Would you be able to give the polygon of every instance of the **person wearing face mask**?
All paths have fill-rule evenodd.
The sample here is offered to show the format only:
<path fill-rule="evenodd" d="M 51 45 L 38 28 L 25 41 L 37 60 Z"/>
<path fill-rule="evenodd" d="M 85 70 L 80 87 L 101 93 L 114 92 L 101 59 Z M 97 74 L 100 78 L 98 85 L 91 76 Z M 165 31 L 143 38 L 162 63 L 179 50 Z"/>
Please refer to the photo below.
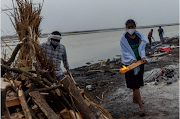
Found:
<path fill-rule="evenodd" d="M 60 40 L 62 39 L 61 35 L 62 34 L 57 31 L 52 32 L 49 36 L 48 34 L 47 42 L 42 43 L 41 45 L 43 52 L 47 59 L 48 60 L 50 61 L 52 59 L 53 64 L 56 76 L 58 81 L 59 81 L 64 77 L 63 72 L 60 66 L 61 66 L 61 61 L 63 61 L 64 66 L 68 72 L 69 68 L 69 67 L 67 59 L 66 49 L 64 45 L 60 44 Z"/>
<path fill-rule="evenodd" d="M 143 63 L 145 63 L 149 62 L 149 59 L 146 58 L 145 53 L 146 39 L 144 35 L 136 30 L 136 24 L 134 20 L 130 19 L 128 20 L 127 20 L 125 24 L 126 26 L 126 30 L 127 30 L 122 36 L 120 40 L 120 44 L 122 52 L 122 63 L 126 66 L 127 66 L 138 61 L 138 60 L 142 60 Z M 140 116 L 145 116 L 145 113 L 144 108 L 139 89 L 142 86 L 144 86 L 143 78 L 144 68 L 144 64 L 141 65 L 125 73 L 127 88 L 129 88 L 133 90 L 133 102 L 134 102 L 138 103 L 140 108 L 139 112 Z"/>

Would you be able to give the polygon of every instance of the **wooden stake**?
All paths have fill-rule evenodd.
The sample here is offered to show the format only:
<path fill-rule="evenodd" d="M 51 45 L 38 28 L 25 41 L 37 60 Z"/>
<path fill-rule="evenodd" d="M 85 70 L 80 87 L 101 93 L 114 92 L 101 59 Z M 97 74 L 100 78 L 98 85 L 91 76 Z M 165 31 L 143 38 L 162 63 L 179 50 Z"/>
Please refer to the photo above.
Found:
<path fill-rule="evenodd" d="M 25 97 L 23 93 L 23 91 L 21 88 L 18 92 L 19 99 L 23 110 L 24 114 L 26 118 L 27 119 L 33 119 L 30 112 L 29 108 L 25 99 Z"/>
<path fill-rule="evenodd" d="M 56 114 L 50 107 L 44 98 L 40 95 L 38 91 L 32 91 L 34 92 L 30 92 L 30 96 L 32 97 L 35 102 L 40 108 L 46 116 L 48 119 L 58 119 L 58 116 Z"/>
<path fill-rule="evenodd" d="M 77 109 L 80 113 L 83 118 L 86 119 L 96 119 L 96 118 L 88 106 L 84 100 L 84 98 L 82 96 L 74 83 L 73 79 L 68 76 L 67 77 L 62 79 L 60 82 L 62 85 L 63 83 L 64 88 L 66 91 L 67 92 L 71 94 L 73 98 L 74 103 Z M 71 90 L 69 92 L 69 86 Z"/>

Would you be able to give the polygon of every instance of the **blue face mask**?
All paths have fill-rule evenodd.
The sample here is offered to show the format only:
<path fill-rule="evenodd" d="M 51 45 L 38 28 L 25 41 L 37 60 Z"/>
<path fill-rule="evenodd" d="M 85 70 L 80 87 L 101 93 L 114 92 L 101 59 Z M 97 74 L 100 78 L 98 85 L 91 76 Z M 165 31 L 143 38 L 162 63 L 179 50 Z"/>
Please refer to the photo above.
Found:
<path fill-rule="evenodd" d="M 52 45 L 57 46 L 61 43 L 53 40 L 51 40 Z"/>

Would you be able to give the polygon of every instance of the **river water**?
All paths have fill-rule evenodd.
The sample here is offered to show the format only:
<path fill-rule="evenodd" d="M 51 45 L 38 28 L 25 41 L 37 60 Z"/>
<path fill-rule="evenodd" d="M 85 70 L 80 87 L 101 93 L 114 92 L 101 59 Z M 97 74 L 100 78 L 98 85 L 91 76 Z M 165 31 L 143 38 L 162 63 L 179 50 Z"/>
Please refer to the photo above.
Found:
<path fill-rule="evenodd" d="M 62 36 L 61 43 L 62 44 L 66 47 L 67 54 L 67 58 L 69 63 L 70 69 L 73 68 L 83 66 L 87 62 L 96 63 L 101 61 L 98 60 L 102 60 L 106 61 L 109 57 L 111 60 L 117 56 L 115 55 L 121 55 L 120 40 L 121 37 L 125 31 L 125 29 L 120 29 L 122 30 L 103 31 L 95 33 L 84 34 L 72 35 Z M 164 37 L 168 37 L 170 38 L 175 36 L 179 36 L 179 26 L 177 25 L 173 26 L 166 26 L 162 27 L 164 30 Z M 154 27 L 150 28 L 144 28 L 136 29 L 140 32 L 147 36 L 150 30 L 152 29 L 154 30 L 153 35 L 153 36 L 156 41 L 160 41 L 158 34 L 158 27 Z M 40 38 L 40 43 L 45 42 L 48 40 L 45 38 Z M 62 64 L 61 68 L 63 66 Z M 147 41 L 148 43 L 148 38 Z"/>

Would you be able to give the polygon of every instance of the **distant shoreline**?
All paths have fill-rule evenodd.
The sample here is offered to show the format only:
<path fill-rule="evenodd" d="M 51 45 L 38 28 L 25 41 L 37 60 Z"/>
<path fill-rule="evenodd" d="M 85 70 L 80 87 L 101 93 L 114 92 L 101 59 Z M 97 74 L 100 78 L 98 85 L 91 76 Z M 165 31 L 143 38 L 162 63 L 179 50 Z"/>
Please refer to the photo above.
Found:
<path fill-rule="evenodd" d="M 126 28 L 112 28 L 108 29 L 100 29 L 94 30 L 80 31 L 65 32 L 61 32 L 62 36 L 74 35 L 87 34 L 94 33 L 107 32 L 114 31 L 123 30 Z M 161 27 L 166 26 L 172 26 L 179 25 L 179 23 L 174 23 L 172 24 L 165 24 L 155 25 L 143 26 L 139 26 L 135 27 L 138 29 L 142 29 L 156 27 L 163 26 Z M 17 36 L 7 36 L 5 37 L 3 36 L 0 38 L 4 39 L 8 38 L 13 39 L 17 39 Z M 40 37 L 41 38 L 45 38 L 51 33 L 43 33 L 45 34 L 41 34 Z"/>
<path fill-rule="evenodd" d="M 100 29 L 94 30 L 80 31 L 65 32 L 60 33 L 63 35 L 61 36 L 74 35 L 85 34 L 94 33 L 98 33 L 102 32 L 107 31 L 107 32 L 112 31 L 122 30 L 126 28 L 111 28 L 109 29 Z M 179 25 L 179 23 L 175 23 L 171 24 L 166 24 L 156 25 L 142 26 L 137 26 L 136 28 L 138 29 L 149 28 L 163 26 L 161 27 L 166 26 L 172 26 Z M 42 33 L 43 37 L 45 35 L 47 36 L 49 34 L 45 34 L 43 35 Z"/>

